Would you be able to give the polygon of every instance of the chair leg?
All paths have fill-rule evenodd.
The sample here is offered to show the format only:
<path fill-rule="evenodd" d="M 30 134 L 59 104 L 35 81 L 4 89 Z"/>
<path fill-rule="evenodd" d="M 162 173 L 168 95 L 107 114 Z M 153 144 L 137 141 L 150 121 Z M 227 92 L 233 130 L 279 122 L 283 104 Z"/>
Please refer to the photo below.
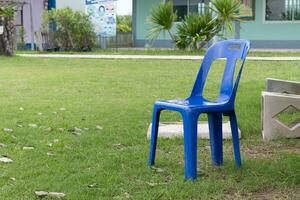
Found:
<path fill-rule="evenodd" d="M 197 177 L 197 129 L 198 117 L 196 114 L 190 113 L 186 113 L 183 115 L 184 131 L 184 149 L 185 169 L 185 177 L 188 181 L 190 179 L 194 181 Z"/>
<path fill-rule="evenodd" d="M 223 157 L 222 132 L 222 114 L 220 113 L 208 113 L 209 131 L 210 139 L 211 151 L 211 155 L 213 164 L 217 166 L 222 165 L 223 161 Z"/>
<path fill-rule="evenodd" d="M 159 122 L 160 114 L 161 110 L 154 107 L 153 111 L 152 122 L 151 138 L 150 147 L 150 151 L 148 164 L 149 166 L 153 166 L 155 161 L 155 157 L 157 141 L 158 132 Z"/>
<path fill-rule="evenodd" d="M 235 112 L 234 111 L 229 114 L 229 115 L 231 127 L 232 133 L 232 138 L 234 150 L 235 161 L 238 168 L 242 167 L 241 166 L 240 149 L 239 141 L 238 126 Z"/>

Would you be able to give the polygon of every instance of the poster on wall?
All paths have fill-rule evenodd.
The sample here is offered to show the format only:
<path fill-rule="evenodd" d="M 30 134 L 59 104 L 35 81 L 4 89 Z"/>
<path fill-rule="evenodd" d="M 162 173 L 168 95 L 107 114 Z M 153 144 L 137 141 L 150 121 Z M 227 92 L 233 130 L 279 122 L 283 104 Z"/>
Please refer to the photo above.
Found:
<path fill-rule="evenodd" d="M 117 0 L 86 0 L 86 13 L 89 15 L 94 26 L 94 30 L 97 35 L 103 37 L 115 37 L 116 35 L 116 4 Z"/>

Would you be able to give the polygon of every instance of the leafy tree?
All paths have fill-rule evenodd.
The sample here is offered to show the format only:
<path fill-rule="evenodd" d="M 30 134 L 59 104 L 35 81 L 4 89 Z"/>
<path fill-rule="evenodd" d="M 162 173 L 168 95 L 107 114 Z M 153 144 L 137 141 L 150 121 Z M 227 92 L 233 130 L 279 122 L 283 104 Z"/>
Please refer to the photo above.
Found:
<path fill-rule="evenodd" d="M 5 5 L 7 6 L 0 7 L 0 25 L 3 26 L 3 33 L 4 34 L 0 35 L 0 53 L 4 54 L 8 56 L 12 56 L 14 53 L 14 41 L 15 39 L 14 34 L 15 30 L 14 21 L 14 6 L 12 5 Z"/>
<path fill-rule="evenodd" d="M 43 24 L 42 28 L 44 32 L 49 32 L 54 31 L 54 37 L 58 45 L 61 49 L 84 50 L 91 50 L 95 43 L 96 37 L 94 32 L 92 23 L 88 15 L 86 15 L 78 11 L 74 11 L 70 8 L 64 8 L 62 9 L 54 9 L 44 13 L 43 18 Z M 55 24 L 55 30 L 49 30 L 49 24 Z"/>
<path fill-rule="evenodd" d="M 120 32 L 131 32 L 132 30 L 132 17 L 128 15 L 123 15 L 125 16 L 117 16 L 117 30 Z"/>

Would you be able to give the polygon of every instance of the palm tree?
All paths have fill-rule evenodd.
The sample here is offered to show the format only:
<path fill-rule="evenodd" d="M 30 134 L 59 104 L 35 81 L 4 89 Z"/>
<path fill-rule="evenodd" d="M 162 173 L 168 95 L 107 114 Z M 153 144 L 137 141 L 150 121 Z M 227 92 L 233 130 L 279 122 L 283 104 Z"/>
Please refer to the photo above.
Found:
<path fill-rule="evenodd" d="M 156 6 L 152 8 L 151 13 L 148 19 L 147 20 L 148 23 L 152 25 L 152 27 L 149 31 L 147 37 L 152 41 L 158 38 L 159 34 L 162 32 L 168 32 L 169 35 L 174 42 L 176 40 L 171 32 L 171 30 L 174 22 L 177 18 L 177 14 L 173 12 L 173 5 L 171 1 L 170 1 L 166 3 L 161 3 Z"/>
<path fill-rule="evenodd" d="M 241 2 L 238 0 L 212 0 L 211 2 L 213 6 L 211 6 L 211 8 L 217 15 L 215 19 L 213 20 L 216 20 L 218 25 L 218 28 L 223 32 L 227 30 L 231 32 L 231 33 L 234 32 L 234 23 L 238 21 L 240 21 L 239 11 L 241 8 Z"/>
<path fill-rule="evenodd" d="M 223 34 L 227 31 L 234 32 L 234 23 L 240 20 L 239 15 L 239 11 L 241 7 L 241 4 L 239 0 L 212 0 L 211 5 L 207 5 L 207 10 L 205 14 L 201 15 L 192 13 L 186 16 L 183 22 L 179 23 L 177 26 L 177 32 L 174 36 L 171 32 L 174 22 L 176 19 L 176 13 L 173 12 L 173 6 L 170 0 L 167 4 L 162 3 L 156 6 L 151 10 L 151 14 L 147 21 L 152 25 L 152 27 L 149 32 L 148 37 L 152 40 L 157 39 L 160 33 L 166 31 L 168 32 L 172 40 L 176 43 L 177 47 L 184 49 L 188 47 L 192 49 L 196 48 L 200 49 L 208 43 L 214 36 Z"/>
<path fill-rule="evenodd" d="M 186 16 L 183 22 L 177 25 L 176 44 L 180 49 L 184 49 L 188 47 L 191 49 L 200 49 L 208 43 L 219 31 L 217 27 L 216 21 L 214 21 L 211 13 L 207 12 L 206 14 L 200 15 L 196 13 L 192 13 Z"/>

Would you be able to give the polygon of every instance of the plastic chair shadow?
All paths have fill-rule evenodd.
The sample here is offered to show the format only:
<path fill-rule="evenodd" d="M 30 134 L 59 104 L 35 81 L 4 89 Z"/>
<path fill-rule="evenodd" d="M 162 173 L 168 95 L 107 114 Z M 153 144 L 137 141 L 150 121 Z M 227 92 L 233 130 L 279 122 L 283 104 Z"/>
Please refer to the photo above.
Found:
<path fill-rule="evenodd" d="M 208 49 L 202 63 L 193 88 L 190 97 L 182 100 L 168 100 L 156 101 L 154 105 L 153 112 L 150 151 L 149 161 L 148 162 L 149 166 L 154 165 L 157 140 L 160 114 L 162 110 L 171 110 L 179 112 L 182 115 L 184 128 L 184 149 L 185 171 L 185 179 L 197 179 L 197 126 L 199 115 L 203 113 L 207 113 L 208 117 L 210 137 L 211 154 L 213 164 L 217 166 L 223 164 L 222 130 L 222 115 L 229 116 L 231 126 L 235 160 L 237 167 L 241 166 L 240 150 L 239 143 L 238 128 L 234 103 L 239 82 L 247 55 L 250 48 L 250 43 L 246 40 L 227 40 L 216 43 Z M 219 97 L 214 101 L 210 101 L 204 98 L 202 94 L 205 82 L 212 63 L 214 60 L 221 58 L 226 59 L 226 63 L 220 89 Z M 241 65 L 234 84 L 234 76 L 236 64 L 238 60 L 241 60 Z"/>

